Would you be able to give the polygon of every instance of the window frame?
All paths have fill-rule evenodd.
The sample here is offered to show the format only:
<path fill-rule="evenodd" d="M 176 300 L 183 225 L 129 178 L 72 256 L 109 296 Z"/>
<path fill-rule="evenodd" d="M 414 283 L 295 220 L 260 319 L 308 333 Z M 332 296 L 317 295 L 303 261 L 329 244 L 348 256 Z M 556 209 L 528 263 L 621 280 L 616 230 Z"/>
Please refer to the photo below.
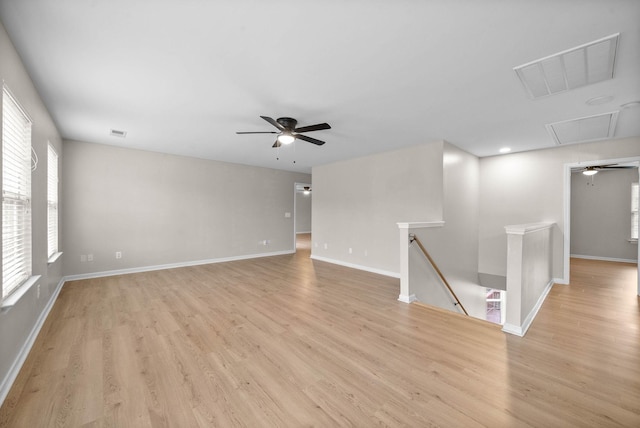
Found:
<path fill-rule="evenodd" d="M 631 185 L 631 213 L 630 236 L 630 241 L 634 242 L 638 242 L 639 213 L 639 199 L 640 187 L 638 182 L 633 182 Z"/>
<path fill-rule="evenodd" d="M 2 135 L 1 139 L 2 151 L 2 265 L 2 287 L 0 287 L 0 298 L 3 308 L 17 301 L 39 278 L 32 276 L 32 191 L 31 180 L 32 148 L 32 128 L 33 122 L 28 114 L 5 84 L 3 84 L 1 116 Z"/>
<path fill-rule="evenodd" d="M 59 157 L 53 145 L 49 142 L 47 152 L 47 255 L 50 264 L 56 260 L 59 253 L 59 162 Z"/>

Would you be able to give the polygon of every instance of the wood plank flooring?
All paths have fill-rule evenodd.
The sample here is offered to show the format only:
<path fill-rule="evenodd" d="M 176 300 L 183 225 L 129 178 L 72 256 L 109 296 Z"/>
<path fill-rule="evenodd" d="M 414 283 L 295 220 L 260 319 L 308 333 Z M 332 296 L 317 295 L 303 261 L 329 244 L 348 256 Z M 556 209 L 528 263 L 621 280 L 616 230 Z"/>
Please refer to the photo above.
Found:
<path fill-rule="evenodd" d="M 635 265 L 572 260 L 572 285 L 555 285 L 525 338 L 506 335 L 496 325 L 445 311 L 398 303 L 399 280 L 310 260 L 308 249 L 300 249 L 297 254 L 71 282 L 64 287 L 0 413 L 0 427 L 294 427 L 379 426 L 400 427 L 640 427 L 640 313 L 635 288 Z"/>

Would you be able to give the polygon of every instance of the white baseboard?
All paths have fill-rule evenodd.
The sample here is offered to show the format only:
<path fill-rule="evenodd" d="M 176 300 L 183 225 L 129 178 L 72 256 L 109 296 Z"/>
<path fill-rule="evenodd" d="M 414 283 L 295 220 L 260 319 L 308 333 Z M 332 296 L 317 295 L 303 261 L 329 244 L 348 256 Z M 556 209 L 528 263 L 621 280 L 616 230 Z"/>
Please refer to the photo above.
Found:
<path fill-rule="evenodd" d="M 411 303 L 418 300 L 417 299 L 415 295 L 416 294 L 406 295 L 400 294 L 398 298 L 398 301 L 405 303 Z"/>
<path fill-rule="evenodd" d="M 563 278 L 555 278 L 551 281 L 556 284 L 567 285 L 569 284 L 569 281 L 567 279 Z"/>
<path fill-rule="evenodd" d="M 62 278 L 55 289 L 43 311 L 42 311 L 30 333 L 7 374 L 0 385 L 0 406 L 2 405 L 8 394 L 31 350 L 35 341 L 55 302 L 65 282 L 64 278 Z"/>
<path fill-rule="evenodd" d="M 135 273 L 139 273 L 160 270 L 177 268 L 217 263 L 243 260 L 289 254 L 294 254 L 296 250 L 286 250 L 283 251 L 237 256 L 203 260 L 157 265 L 123 269 L 97 272 L 84 274 L 69 275 L 64 278 L 66 282 L 68 281 L 97 278 L 112 276 Z"/>
<path fill-rule="evenodd" d="M 576 258 L 592 260 L 606 261 L 617 262 L 630 263 L 637 264 L 639 260 L 633 259 L 629 259 L 615 258 L 595 256 L 584 255 L 570 254 L 571 259 L 572 258 Z"/>
<path fill-rule="evenodd" d="M 522 337 L 524 336 L 523 328 L 521 326 L 517 326 L 513 324 L 507 323 L 506 322 L 503 326 L 502 330 L 503 332 Z"/>
<path fill-rule="evenodd" d="M 555 280 L 553 279 L 548 282 L 538 300 L 523 322 L 521 326 L 513 325 L 515 324 L 505 323 L 502 330 L 507 333 L 516 335 L 521 337 L 524 336 L 531 325 L 553 285 Z M 507 299 L 507 305 L 510 303 Z"/>
<path fill-rule="evenodd" d="M 396 272 L 393 272 L 370 267 L 337 260 L 315 255 L 310 256 L 311 259 L 326 262 L 343 266 L 364 271 L 400 279 L 400 274 Z"/>

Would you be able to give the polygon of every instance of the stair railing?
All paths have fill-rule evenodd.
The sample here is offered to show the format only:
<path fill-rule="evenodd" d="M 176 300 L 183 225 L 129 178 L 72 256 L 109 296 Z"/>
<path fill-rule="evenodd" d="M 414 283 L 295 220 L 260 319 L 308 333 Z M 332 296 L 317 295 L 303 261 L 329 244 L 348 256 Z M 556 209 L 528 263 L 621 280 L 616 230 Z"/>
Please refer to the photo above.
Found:
<path fill-rule="evenodd" d="M 459 305 L 462 310 L 464 314 L 468 316 L 468 314 L 466 310 L 451 287 L 442 273 L 435 262 L 415 234 L 411 233 L 409 237 L 410 244 L 416 242 L 421 250 L 432 266 L 448 290 L 455 300 L 454 306 Z"/>

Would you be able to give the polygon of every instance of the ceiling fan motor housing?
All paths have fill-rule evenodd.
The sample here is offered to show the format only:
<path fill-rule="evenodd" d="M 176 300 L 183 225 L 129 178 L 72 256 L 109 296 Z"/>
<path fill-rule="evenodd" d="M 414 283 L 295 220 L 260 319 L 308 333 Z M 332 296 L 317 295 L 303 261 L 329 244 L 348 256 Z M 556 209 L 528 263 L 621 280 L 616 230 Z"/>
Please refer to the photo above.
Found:
<path fill-rule="evenodd" d="M 277 122 L 285 128 L 289 130 L 294 130 L 297 125 L 297 120 L 289 117 L 281 117 L 276 120 Z"/>

